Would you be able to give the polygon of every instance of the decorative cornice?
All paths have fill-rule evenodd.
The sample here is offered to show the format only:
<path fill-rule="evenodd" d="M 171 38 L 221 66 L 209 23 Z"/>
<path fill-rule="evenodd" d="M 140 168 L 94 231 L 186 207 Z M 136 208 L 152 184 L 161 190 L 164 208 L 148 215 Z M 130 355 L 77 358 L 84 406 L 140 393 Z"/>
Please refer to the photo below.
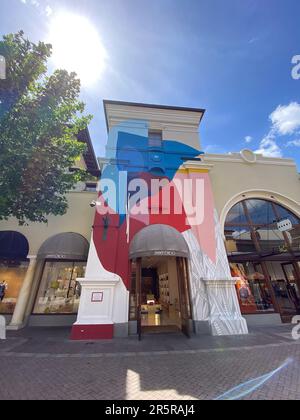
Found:
<path fill-rule="evenodd" d="M 192 128 L 194 132 L 198 128 L 204 113 L 204 110 L 164 107 L 158 107 L 143 105 L 136 104 L 129 105 L 125 103 L 105 103 L 105 110 L 108 128 L 110 128 L 127 120 L 143 120 L 147 121 L 150 127 L 156 126 L 162 129 L 173 129 L 178 128 L 186 131 Z M 165 127 L 169 125 L 171 127 Z"/>
<path fill-rule="evenodd" d="M 220 162 L 246 164 L 248 163 L 241 157 L 240 153 L 234 153 L 232 154 L 205 154 L 203 157 L 204 161 L 211 162 Z M 296 164 L 293 159 L 281 158 L 271 158 L 265 157 L 261 155 L 256 155 L 257 158 L 255 162 L 252 163 L 253 166 L 259 164 L 268 165 L 287 166 L 296 168 Z"/>

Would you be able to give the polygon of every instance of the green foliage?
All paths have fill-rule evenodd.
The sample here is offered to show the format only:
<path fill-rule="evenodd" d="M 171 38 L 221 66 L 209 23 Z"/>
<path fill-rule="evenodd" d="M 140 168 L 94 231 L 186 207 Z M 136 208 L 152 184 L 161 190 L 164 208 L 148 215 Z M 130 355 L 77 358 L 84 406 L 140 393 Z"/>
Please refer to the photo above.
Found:
<path fill-rule="evenodd" d="M 75 184 L 85 176 L 84 171 L 69 172 L 85 150 L 85 145 L 77 140 L 76 135 L 82 130 L 86 128 L 91 118 L 90 116 L 84 116 L 84 104 L 79 101 L 80 83 L 75 74 L 62 70 L 57 70 L 51 76 L 47 75 L 47 61 L 51 54 L 51 46 L 43 43 L 35 44 L 25 39 L 23 32 L 5 36 L 0 43 L 0 54 L 6 58 L 7 68 L 7 80 L 0 80 L 0 220 L 15 216 L 21 224 L 28 222 L 47 222 L 47 215 L 63 215 L 67 209 L 66 193 L 73 188 Z"/>

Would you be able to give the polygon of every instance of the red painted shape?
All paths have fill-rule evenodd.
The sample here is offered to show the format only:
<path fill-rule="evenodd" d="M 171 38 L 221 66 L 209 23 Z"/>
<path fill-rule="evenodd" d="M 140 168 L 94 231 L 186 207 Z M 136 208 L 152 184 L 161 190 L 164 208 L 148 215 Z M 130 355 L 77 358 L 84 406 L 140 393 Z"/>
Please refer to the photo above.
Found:
<path fill-rule="evenodd" d="M 129 271 L 128 273 L 129 245 L 131 245 L 127 242 L 126 227 L 126 221 L 119 227 L 119 215 L 109 215 L 109 229 L 105 236 L 104 231 L 103 216 L 102 216 L 96 212 L 93 234 L 93 238 L 99 259 L 106 270 L 118 274 L 122 279 L 126 287 L 129 288 Z M 147 225 L 140 221 L 132 219 L 130 227 L 130 235 L 131 240 L 137 232 Z"/>
<path fill-rule="evenodd" d="M 100 325 L 73 325 L 71 335 L 71 340 L 77 341 L 98 340 L 113 339 L 113 333 L 114 331 L 113 324 L 104 324 Z"/>
<path fill-rule="evenodd" d="M 146 205 L 150 211 L 150 214 L 142 216 L 138 215 L 130 217 L 130 237 L 128 242 L 126 231 L 127 227 L 125 219 L 120 227 L 120 216 L 115 213 L 108 215 L 109 222 L 107 232 L 105 232 L 104 219 L 101 215 L 96 212 L 94 227 L 93 238 L 99 259 L 106 270 L 110 272 L 118 274 L 122 279 L 126 288 L 130 289 L 130 276 L 128 263 L 130 243 L 135 234 L 148 225 L 161 224 L 171 226 L 181 233 L 191 229 L 198 241 L 199 245 L 214 263 L 216 262 L 216 247 L 215 232 L 214 211 L 212 191 L 208 174 L 199 174 L 197 173 L 189 175 L 178 173 L 175 178 L 182 181 L 189 178 L 196 180 L 202 178 L 205 184 L 205 200 L 204 223 L 200 226 L 190 225 L 190 220 L 187 216 L 183 207 L 182 211 L 179 215 L 175 209 L 175 203 L 181 203 L 181 196 L 175 185 L 171 192 L 171 205 L 170 214 L 163 214 L 163 193 L 162 189 L 155 197 L 145 197 Z M 150 188 L 151 181 L 154 177 L 149 173 L 140 173 L 140 178 L 144 179 Z M 151 209 L 152 199 L 155 206 L 159 208 L 159 214 L 152 214 Z M 191 203 L 196 193 L 194 182 L 191 194 Z"/>

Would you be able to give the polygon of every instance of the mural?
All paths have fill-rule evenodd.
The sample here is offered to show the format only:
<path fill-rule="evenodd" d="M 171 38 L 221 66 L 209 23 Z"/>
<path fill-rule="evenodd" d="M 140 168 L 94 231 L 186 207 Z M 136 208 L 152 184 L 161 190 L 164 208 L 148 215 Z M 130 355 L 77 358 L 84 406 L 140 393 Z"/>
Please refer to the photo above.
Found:
<path fill-rule="evenodd" d="M 189 171 L 181 168 L 186 161 L 198 161 L 203 153 L 183 143 L 171 140 L 164 140 L 161 147 L 149 147 L 148 126 L 146 121 L 129 121 L 113 128 L 109 134 L 106 154 L 107 162 L 103 168 L 101 186 L 95 219 L 93 240 L 96 248 L 98 257 L 106 270 L 118 274 L 128 290 L 129 286 L 129 269 L 128 258 L 130 243 L 135 234 L 145 227 L 152 224 L 166 224 L 176 229 L 183 234 L 193 248 L 195 242 L 209 263 L 204 266 L 217 265 L 217 240 L 215 232 L 216 227 L 212 192 L 208 173 L 202 170 Z M 161 183 L 162 189 L 153 191 L 153 179 Z M 164 201 L 167 196 L 171 196 L 170 207 L 166 208 Z M 131 199 L 138 194 L 138 203 Z M 142 180 L 147 188 L 140 188 Z M 134 191 L 130 191 L 130 185 L 134 186 Z M 190 240 L 188 232 L 193 236 Z M 229 269 L 226 274 L 230 276 Z"/>
<path fill-rule="evenodd" d="M 110 338 L 113 333 L 112 324 L 121 326 L 128 324 L 130 281 L 131 277 L 129 255 L 131 241 L 138 232 L 149 225 L 162 224 L 175 228 L 184 238 L 189 248 L 190 254 L 189 265 L 193 320 L 200 325 L 203 321 L 210 326 L 211 331 L 214 335 L 247 333 L 247 325 L 241 316 L 237 297 L 227 258 L 225 247 L 217 213 L 214 206 L 213 194 L 208 171 L 205 167 L 200 165 L 202 152 L 184 143 L 168 139 L 156 142 L 149 138 L 148 121 L 126 121 L 110 129 L 106 152 L 106 157 L 99 186 L 99 196 L 97 201 L 93 233 L 86 273 L 84 296 L 81 300 L 78 320 L 74 328 L 75 333 L 81 336 L 82 330 L 80 325 L 101 323 L 104 332 L 109 330 Z M 95 312 L 94 306 L 90 306 L 89 288 L 91 284 L 105 294 L 105 302 L 112 302 L 102 306 L 102 312 Z M 94 331 L 94 326 L 89 327 Z"/>

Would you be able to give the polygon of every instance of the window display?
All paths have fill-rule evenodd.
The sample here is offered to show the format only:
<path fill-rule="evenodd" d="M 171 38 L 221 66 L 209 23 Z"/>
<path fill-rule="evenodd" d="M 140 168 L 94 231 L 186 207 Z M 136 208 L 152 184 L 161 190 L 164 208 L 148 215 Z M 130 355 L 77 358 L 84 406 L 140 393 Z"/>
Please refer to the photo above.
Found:
<path fill-rule="evenodd" d="M 273 312 L 274 308 L 272 303 L 272 299 L 266 282 L 264 276 L 259 271 L 255 271 L 254 265 L 250 263 L 244 264 L 231 264 L 231 268 L 232 276 L 238 278 L 236 285 L 238 297 L 240 304 L 241 310 L 243 314 L 249 314 L 269 311 Z"/>
<path fill-rule="evenodd" d="M 272 278 L 276 277 L 277 281 L 273 283 L 276 294 L 277 299 L 279 303 L 282 313 L 292 313 L 295 311 L 300 312 L 300 297 L 299 288 L 296 279 L 296 275 L 295 266 L 291 263 L 273 263 L 270 268 L 272 274 Z"/>
<path fill-rule="evenodd" d="M 286 315 L 292 315 L 300 312 L 300 269 L 296 260 L 300 247 L 300 219 L 287 209 L 274 202 L 260 199 L 246 199 L 236 204 L 228 213 L 225 224 L 226 246 L 233 276 L 238 277 L 237 286 L 237 291 L 241 309 L 244 314 L 261 313 L 268 311 L 275 311 L 280 312 L 282 317 Z"/>
<path fill-rule="evenodd" d="M 9 263 L 5 262 L 4 264 L 0 263 L 0 314 L 13 314 L 17 301 L 27 270 L 28 266 L 28 262 L 13 262 Z"/>
<path fill-rule="evenodd" d="M 34 310 L 34 314 L 75 314 L 78 312 L 81 290 L 80 284 L 76 279 L 84 277 L 86 262 L 69 262 L 47 261 L 44 268 L 40 286 Z"/>

